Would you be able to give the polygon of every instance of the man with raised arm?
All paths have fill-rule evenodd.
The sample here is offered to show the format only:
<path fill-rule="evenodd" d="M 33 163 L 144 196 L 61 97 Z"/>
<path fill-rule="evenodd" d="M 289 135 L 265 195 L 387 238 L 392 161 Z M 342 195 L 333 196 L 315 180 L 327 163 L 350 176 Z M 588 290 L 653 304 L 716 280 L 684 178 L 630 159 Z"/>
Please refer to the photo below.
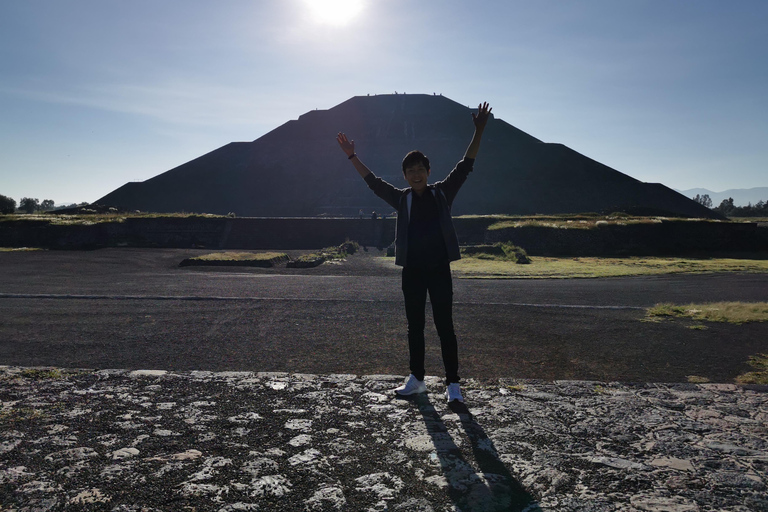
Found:
<path fill-rule="evenodd" d="M 409 151 L 402 163 L 402 169 L 409 188 L 399 189 L 374 175 L 356 154 L 354 143 L 343 133 L 338 133 L 337 142 L 373 192 L 397 210 L 395 250 L 395 264 L 403 267 L 402 282 L 408 328 L 408 339 L 410 358 L 410 374 L 404 384 L 393 391 L 403 396 L 426 392 L 425 377 L 425 343 L 424 338 L 426 295 L 429 291 L 435 325 L 439 336 L 446 377 L 446 396 L 449 402 L 456 400 L 463 402 L 458 375 L 458 347 L 452 319 L 452 303 L 453 295 L 450 262 L 460 259 L 459 243 L 451 217 L 451 204 L 472 169 L 484 130 L 492 110 L 487 103 L 482 103 L 472 115 L 475 131 L 463 158 L 443 181 L 428 185 L 431 170 L 428 158 L 419 151 Z"/>

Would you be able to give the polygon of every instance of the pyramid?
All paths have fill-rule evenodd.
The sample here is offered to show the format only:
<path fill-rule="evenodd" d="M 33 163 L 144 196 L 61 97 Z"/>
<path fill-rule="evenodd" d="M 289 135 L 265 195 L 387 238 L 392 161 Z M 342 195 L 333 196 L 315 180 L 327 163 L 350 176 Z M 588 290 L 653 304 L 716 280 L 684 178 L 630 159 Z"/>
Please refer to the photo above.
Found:
<path fill-rule="evenodd" d="M 125 210 L 160 212 L 234 213 L 242 217 L 285 217 L 356 216 L 360 210 L 389 215 L 391 208 L 369 190 L 335 142 L 336 133 L 344 132 L 355 141 L 358 155 L 374 173 L 398 187 L 407 188 L 401 169 L 402 157 L 410 150 L 419 149 L 431 159 L 431 182 L 442 180 L 462 157 L 472 135 L 471 109 L 440 95 L 396 94 L 354 97 L 330 109 L 310 111 L 251 142 L 233 142 L 143 182 L 129 182 L 95 202 Z M 712 218 L 715 213 L 664 185 L 641 182 L 560 144 L 544 142 L 493 116 L 488 122 L 475 168 L 454 202 L 453 214 L 557 214 L 620 211 L 637 214 Z"/>

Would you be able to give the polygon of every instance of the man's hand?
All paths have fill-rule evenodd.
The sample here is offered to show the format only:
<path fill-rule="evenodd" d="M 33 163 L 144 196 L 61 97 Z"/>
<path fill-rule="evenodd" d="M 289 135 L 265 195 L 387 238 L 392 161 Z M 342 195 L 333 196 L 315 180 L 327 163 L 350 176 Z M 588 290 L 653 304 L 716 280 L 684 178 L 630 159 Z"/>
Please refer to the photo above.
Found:
<path fill-rule="evenodd" d="M 361 177 L 365 178 L 371 172 L 356 155 L 355 152 L 354 141 L 350 141 L 345 134 L 340 132 L 337 136 L 337 141 L 340 147 L 349 158 L 353 165 L 360 175 Z"/>
<path fill-rule="evenodd" d="M 349 157 L 355 153 L 354 146 L 354 141 L 350 141 L 344 133 L 338 133 L 336 140 L 341 148 L 345 153 Z"/>
<path fill-rule="evenodd" d="M 486 101 L 478 106 L 478 114 L 472 113 L 473 122 L 475 126 L 476 130 L 483 130 L 490 116 L 492 110 Z"/>
<path fill-rule="evenodd" d="M 475 126 L 475 132 L 468 148 L 465 154 L 465 158 L 470 158 L 475 159 L 478 152 L 483 132 L 491 113 L 491 109 L 486 101 L 478 106 L 478 114 L 472 113 L 473 122 Z"/>

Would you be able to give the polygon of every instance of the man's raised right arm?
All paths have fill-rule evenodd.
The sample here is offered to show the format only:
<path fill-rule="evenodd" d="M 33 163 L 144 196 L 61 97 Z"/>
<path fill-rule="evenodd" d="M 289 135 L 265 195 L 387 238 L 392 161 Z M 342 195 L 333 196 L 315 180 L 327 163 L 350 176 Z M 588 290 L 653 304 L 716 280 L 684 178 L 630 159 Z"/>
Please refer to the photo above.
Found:
<path fill-rule="evenodd" d="M 339 133 L 337 136 L 337 141 L 342 149 L 350 160 L 361 177 L 365 179 L 371 172 L 359 158 L 355 152 L 354 147 L 354 140 L 350 141 L 344 133 Z"/>
<path fill-rule="evenodd" d="M 354 148 L 354 141 L 350 141 L 344 133 L 337 134 L 337 142 L 354 166 L 357 171 L 374 193 L 396 209 L 398 209 L 401 197 L 404 191 L 397 188 L 373 174 L 362 161 L 358 158 Z"/>

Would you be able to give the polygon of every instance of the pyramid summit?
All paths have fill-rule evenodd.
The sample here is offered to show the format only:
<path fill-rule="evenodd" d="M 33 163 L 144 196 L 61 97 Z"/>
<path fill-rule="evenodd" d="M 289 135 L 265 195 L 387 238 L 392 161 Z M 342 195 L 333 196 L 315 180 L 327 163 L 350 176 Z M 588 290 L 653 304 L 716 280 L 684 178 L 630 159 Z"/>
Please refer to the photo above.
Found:
<path fill-rule="evenodd" d="M 199 212 L 256 217 L 356 216 L 360 210 L 388 213 L 388 206 L 368 189 L 338 147 L 334 137 L 342 131 L 355 141 L 357 153 L 374 173 L 398 187 L 407 188 L 401 169 L 402 157 L 410 150 L 419 149 L 431 159 L 431 182 L 442 180 L 462 157 L 474 130 L 470 115 L 472 109 L 442 96 L 422 94 L 356 96 L 330 109 L 310 111 L 278 127 L 252 142 L 233 142 L 143 182 L 130 182 L 99 199 L 95 203 L 130 210 L 161 212 Z M 493 116 L 488 122 L 475 168 L 454 203 L 453 214 L 546 214 L 625 211 L 629 213 L 712 218 L 713 212 L 664 185 L 644 183 L 559 144 L 542 141 Z"/>

